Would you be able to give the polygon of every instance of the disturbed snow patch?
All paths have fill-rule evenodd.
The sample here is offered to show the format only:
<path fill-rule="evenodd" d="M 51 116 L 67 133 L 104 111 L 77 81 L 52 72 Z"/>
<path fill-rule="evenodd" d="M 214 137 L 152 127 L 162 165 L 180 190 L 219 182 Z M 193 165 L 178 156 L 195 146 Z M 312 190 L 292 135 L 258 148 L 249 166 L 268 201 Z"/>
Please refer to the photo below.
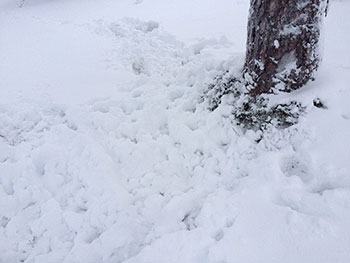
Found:
<path fill-rule="evenodd" d="M 349 230 L 349 192 L 348 168 L 337 169 L 316 154 L 315 145 L 319 145 L 318 138 L 312 131 L 312 123 L 305 120 L 294 126 L 281 130 L 269 127 L 261 138 L 261 131 L 243 131 L 232 122 L 232 105 L 223 103 L 212 113 L 200 99 L 207 84 L 222 70 L 236 70 L 235 64 L 222 62 L 231 51 L 219 41 L 207 41 L 198 48 L 189 47 L 173 38 L 154 23 L 128 19 L 114 22 L 99 21 L 93 31 L 111 42 L 106 65 L 117 72 L 121 69 L 131 73 L 131 82 L 109 98 L 98 98 L 82 105 L 61 105 L 45 99 L 19 99 L 10 103 L 0 103 L 0 260 L 6 262 L 199 262 L 256 262 L 261 259 L 276 259 L 272 262 L 332 262 L 348 258 Z"/>

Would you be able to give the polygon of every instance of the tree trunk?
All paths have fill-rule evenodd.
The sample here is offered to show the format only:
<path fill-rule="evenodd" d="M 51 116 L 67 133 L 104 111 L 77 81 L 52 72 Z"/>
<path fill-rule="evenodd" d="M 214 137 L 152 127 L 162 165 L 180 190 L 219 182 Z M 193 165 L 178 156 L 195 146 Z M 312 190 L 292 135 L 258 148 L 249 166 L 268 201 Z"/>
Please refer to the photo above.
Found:
<path fill-rule="evenodd" d="M 320 36 L 320 21 L 324 13 L 327 0 L 251 0 L 251 4 L 248 25 L 247 50 L 244 71 L 244 77 L 250 92 L 254 97 L 263 93 L 269 93 L 277 90 L 289 92 L 299 88 L 308 82 L 312 78 L 315 71 L 318 67 L 320 58 L 318 52 L 318 44 Z"/>

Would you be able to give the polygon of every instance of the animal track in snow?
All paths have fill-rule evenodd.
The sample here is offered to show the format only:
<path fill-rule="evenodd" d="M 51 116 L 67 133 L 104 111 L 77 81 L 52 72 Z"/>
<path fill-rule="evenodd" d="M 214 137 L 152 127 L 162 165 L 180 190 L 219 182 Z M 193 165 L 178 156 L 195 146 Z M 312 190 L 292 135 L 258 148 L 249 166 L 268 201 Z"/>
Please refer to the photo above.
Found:
<path fill-rule="evenodd" d="M 298 156 L 296 152 L 296 154 L 284 156 L 280 161 L 280 167 L 282 171 L 285 175 L 289 177 L 292 176 L 298 176 L 302 181 L 307 182 L 311 180 L 312 176 L 310 169 L 311 162 L 309 157 L 305 155 L 300 153 L 301 156 Z"/>

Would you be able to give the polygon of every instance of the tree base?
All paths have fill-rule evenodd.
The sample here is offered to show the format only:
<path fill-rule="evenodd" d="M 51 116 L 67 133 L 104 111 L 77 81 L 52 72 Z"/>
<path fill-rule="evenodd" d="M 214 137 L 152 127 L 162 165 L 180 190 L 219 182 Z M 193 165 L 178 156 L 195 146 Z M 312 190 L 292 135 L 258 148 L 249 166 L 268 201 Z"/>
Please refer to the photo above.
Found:
<path fill-rule="evenodd" d="M 287 103 L 278 104 L 273 106 L 268 106 L 269 102 L 268 95 L 260 96 L 252 96 L 249 92 L 243 79 L 234 77 L 227 72 L 225 73 L 216 77 L 213 83 L 209 85 L 207 90 L 204 96 L 204 100 L 207 101 L 210 110 L 213 111 L 217 109 L 222 102 L 224 96 L 228 97 L 228 103 L 233 107 L 232 116 L 237 125 L 241 126 L 243 129 L 256 130 L 265 130 L 269 127 L 273 126 L 279 129 L 287 128 L 298 123 L 299 118 L 305 111 L 306 106 L 302 106 L 298 101 L 291 101 Z"/>

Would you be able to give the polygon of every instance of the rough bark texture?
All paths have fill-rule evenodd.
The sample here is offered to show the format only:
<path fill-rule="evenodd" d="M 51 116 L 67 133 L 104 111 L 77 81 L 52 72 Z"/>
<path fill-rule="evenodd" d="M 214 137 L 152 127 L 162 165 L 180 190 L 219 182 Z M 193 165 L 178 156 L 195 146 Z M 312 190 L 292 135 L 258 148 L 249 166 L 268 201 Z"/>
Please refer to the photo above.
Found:
<path fill-rule="evenodd" d="M 325 11 L 325 4 L 327 0 L 251 0 L 250 14 L 248 25 L 247 51 L 244 72 L 244 77 L 250 89 L 251 95 L 256 96 L 263 93 L 271 93 L 274 89 L 288 92 L 299 88 L 308 82 L 312 77 L 319 64 L 318 45 L 320 34 L 320 21 Z"/>

